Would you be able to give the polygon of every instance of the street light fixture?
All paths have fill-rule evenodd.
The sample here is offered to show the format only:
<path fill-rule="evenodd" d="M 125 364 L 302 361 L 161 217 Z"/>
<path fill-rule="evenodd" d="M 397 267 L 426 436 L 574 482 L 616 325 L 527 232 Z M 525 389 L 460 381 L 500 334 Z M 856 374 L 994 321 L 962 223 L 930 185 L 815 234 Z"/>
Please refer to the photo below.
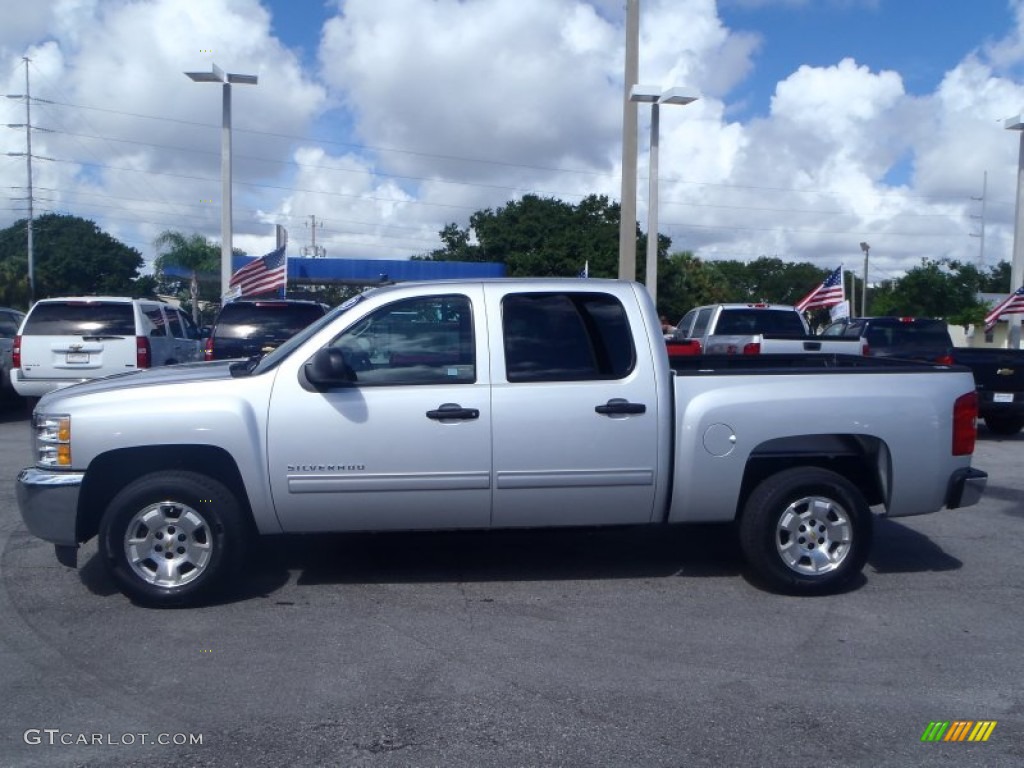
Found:
<path fill-rule="evenodd" d="M 663 91 L 658 86 L 642 85 L 633 85 L 630 94 L 630 102 L 651 103 L 652 111 L 651 120 L 647 242 L 645 280 L 648 292 L 656 305 L 657 295 L 658 214 L 658 163 L 660 123 L 660 104 L 686 105 L 696 101 L 699 97 L 679 87 L 673 87 Z"/>
<path fill-rule="evenodd" d="M 226 73 L 214 63 L 210 72 L 185 72 L 186 76 L 196 82 L 222 83 L 222 140 L 221 171 L 222 193 L 221 228 L 221 296 L 227 293 L 232 272 L 232 199 L 231 134 L 231 84 L 244 84 L 257 85 L 257 75 Z"/>
<path fill-rule="evenodd" d="M 1018 157 L 1018 163 L 1013 250 L 1011 266 L 1011 284 L 1008 288 L 1011 293 L 1024 282 L 1024 198 L 1024 150 L 1024 114 L 1005 120 L 1004 127 L 1009 130 L 1015 130 L 1021 133 Z M 1021 331 L 1021 315 L 1011 314 L 1009 318 L 1009 347 L 1015 349 L 1020 349 Z"/>
<path fill-rule="evenodd" d="M 861 316 L 867 316 L 866 307 L 866 296 L 868 277 L 868 266 L 870 246 L 867 242 L 861 242 L 860 247 L 864 254 L 864 264 L 862 288 Z"/>

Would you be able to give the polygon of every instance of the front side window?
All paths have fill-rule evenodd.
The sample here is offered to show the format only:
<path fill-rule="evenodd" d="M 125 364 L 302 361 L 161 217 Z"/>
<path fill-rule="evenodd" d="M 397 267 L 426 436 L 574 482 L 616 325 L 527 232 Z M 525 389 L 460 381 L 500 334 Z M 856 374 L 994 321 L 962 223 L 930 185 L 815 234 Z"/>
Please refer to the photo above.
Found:
<path fill-rule="evenodd" d="M 392 385 L 468 384 L 476 382 L 475 342 L 471 303 L 465 295 L 444 295 L 400 300 L 377 310 L 337 337 L 331 344 L 341 349 L 358 385 Z"/>
<path fill-rule="evenodd" d="M 697 313 L 697 309 L 692 309 L 686 313 L 682 319 L 677 325 L 676 330 L 676 335 L 680 338 L 690 338 L 691 336 L 690 330 Z"/>
<path fill-rule="evenodd" d="M 623 378 L 634 369 L 636 356 L 624 308 L 615 298 L 606 294 L 586 293 L 525 293 L 506 295 L 502 302 L 503 338 L 507 378 L 509 382 L 586 380 Z"/>

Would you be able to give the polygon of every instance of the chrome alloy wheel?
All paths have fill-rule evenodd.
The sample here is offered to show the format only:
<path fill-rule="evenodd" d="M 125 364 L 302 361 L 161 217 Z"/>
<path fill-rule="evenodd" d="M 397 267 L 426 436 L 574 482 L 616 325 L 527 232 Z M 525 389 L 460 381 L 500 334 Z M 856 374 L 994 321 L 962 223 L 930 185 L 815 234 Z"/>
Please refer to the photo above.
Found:
<path fill-rule="evenodd" d="M 145 582 L 158 587 L 178 587 L 192 582 L 203 573 L 213 553 L 213 539 L 209 525 L 202 515 L 192 508 L 182 503 L 173 501 L 160 501 L 147 506 L 134 515 L 125 529 L 124 548 L 126 558 L 133 572 Z"/>
<path fill-rule="evenodd" d="M 783 562 L 793 571 L 801 575 L 816 576 L 833 571 L 841 565 L 850 551 L 853 539 L 853 528 L 849 513 L 833 499 L 817 496 L 808 496 L 792 502 L 780 516 L 776 533 L 776 548 Z"/>

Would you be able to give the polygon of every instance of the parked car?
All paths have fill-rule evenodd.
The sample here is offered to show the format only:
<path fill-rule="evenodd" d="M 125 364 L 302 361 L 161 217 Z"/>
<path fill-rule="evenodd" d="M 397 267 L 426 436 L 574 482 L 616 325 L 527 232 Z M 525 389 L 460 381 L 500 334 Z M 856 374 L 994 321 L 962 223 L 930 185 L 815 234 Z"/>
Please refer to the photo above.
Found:
<path fill-rule="evenodd" d="M 894 357 L 947 364 L 953 364 L 952 353 L 953 344 L 945 320 L 930 318 L 901 317 L 873 317 L 869 318 L 846 318 L 832 323 L 822 331 L 821 336 L 831 338 L 861 338 L 867 345 L 867 354 L 878 357 Z"/>
<path fill-rule="evenodd" d="M 157 300 L 102 296 L 45 298 L 32 306 L 22 323 L 13 345 L 11 382 L 21 396 L 36 398 L 58 388 L 116 373 L 202 360 L 202 347 L 198 330 L 190 318 L 179 309 Z"/>
<path fill-rule="evenodd" d="M 6 308 L 0 308 L 0 398 L 5 399 L 11 398 L 16 394 L 11 383 L 10 375 L 12 367 L 12 353 L 13 343 L 19 327 L 24 318 L 25 314 L 17 310 Z"/>
<path fill-rule="evenodd" d="M 301 300 L 234 300 L 224 305 L 218 315 L 205 345 L 205 360 L 245 358 L 266 354 L 310 324 L 325 315 L 328 308 L 323 303 Z"/>
<path fill-rule="evenodd" d="M 969 367 L 972 371 L 979 400 L 979 413 L 991 432 L 1000 435 L 1013 435 L 1024 429 L 1024 351 L 1015 349 L 954 347 L 945 320 L 930 318 L 898 317 L 848 318 L 832 324 L 823 331 L 823 335 L 834 337 L 859 337 L 866 341 L 869 355 L 880 357 L 893 357 Z"/>

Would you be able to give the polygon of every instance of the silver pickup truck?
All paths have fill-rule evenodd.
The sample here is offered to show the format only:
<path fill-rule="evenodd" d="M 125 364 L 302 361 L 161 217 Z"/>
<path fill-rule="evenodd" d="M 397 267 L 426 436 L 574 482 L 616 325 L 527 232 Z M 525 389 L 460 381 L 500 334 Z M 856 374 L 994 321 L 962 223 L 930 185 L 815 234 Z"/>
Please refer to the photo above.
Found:
<path fill-rule="evenodd" d="M 97 535 L 99 554 L 126 594 L 147 605 L 201 602 L 242 572 L 259 566 L 246 556 L 253 534 L 665 524 L 734 521 L 753 576 L 770 589 L 800 593 L 834 592 L 861 570 L 872 542 L 872 506 L 893 517 L 974 505 L 988 477 L 970 466 L 976 433 L 977 397 L 966 369 L 847 356 L 806 355 L 807 360 L 750 358 L 758 367 L 748 371 L 739 357 L 672 370 L 654 306 L 641 285 L 614 280 L 508 280 L 403 284 L 368 291 L 334 310 L 258 361 L 210 362 L 127 373 L 58 390 L 43 397 L 33 416 L 35 464 L 18 475 L 17 500 L 29 531 L 55 545 L 59 561 L 74 566 L 79 544 Z"/>
<path fill-rule="evenodd" d="M 689 354 L 767 355 L 800 353 L 851 354 L 866 354 L 866 344 L 858 339 L 835 336 L 825 337 L 812 335 L 803 314 L 793 306 L 761 303 L 714 304 L 693 308 L 683 316 L 668 342 L 694 345 Z"/>

